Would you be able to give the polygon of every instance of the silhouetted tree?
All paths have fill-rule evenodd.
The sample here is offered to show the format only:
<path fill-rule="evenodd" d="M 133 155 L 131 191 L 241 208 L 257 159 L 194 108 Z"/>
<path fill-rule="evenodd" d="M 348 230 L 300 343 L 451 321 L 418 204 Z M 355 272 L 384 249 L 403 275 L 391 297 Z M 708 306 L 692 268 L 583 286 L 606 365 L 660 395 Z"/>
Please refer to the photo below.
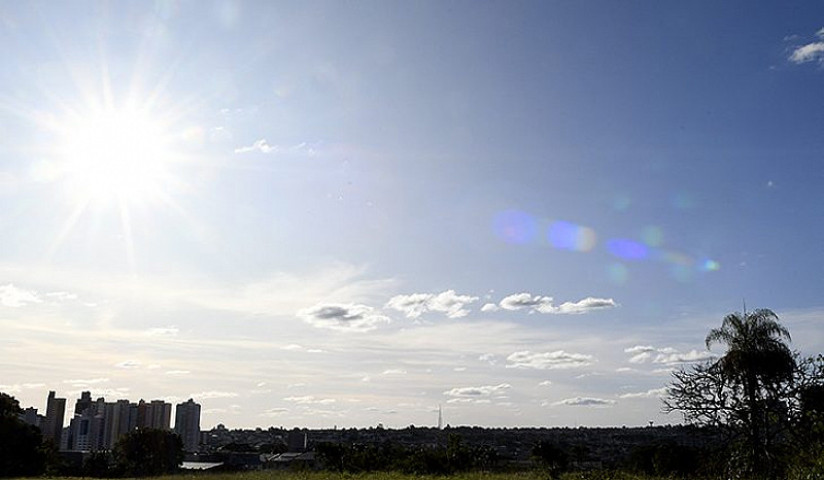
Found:
<path fill-rule="evenodd" d="M 801 389 L 822 383 L 810 360 L 798 361 L 788 345 L 790 334 L 779 322 L 775 313 L 764 308 L 751 312 L 734 313 L 724 317 L 721 327 L 711 330 L 706 338 L 707 349 L 717 343 L 727 346 L 725 354 L 717 360 L 674 372 L 674 379 L 664 406 L 667 411 L 681 411 L 688 422 L 719 428 L 728 434 L 732 449 L 729 458 L 729 467 L 741 473 L 774 477 L 781 475 L 780 453 L 787 443 L 789 427 L 798 417 Z"/>
<path fill-rule="evenodd" d="M 146 428 L 142 428 L 123 435 L 117 442 L 114 448 L 113 453 L 117 469 L 124 475 L 139 477 L 166 474 L 174 472 L 178 469 L 184 458 L 182 439 L 176 434 L 165 430 Z"/>
<path fill-rule="evenodd" d="M 546 471 L 550 478 L 555 479 L 560 478 L 560 474 L 567 470 L 569 465 L 569 454 L 562 448 L 549 441 L 543 440 L 533 446 L 532 451 L 532 457 Z"/>
<path fill-rule="evenodd" d="M 41 448 L 42 438 L 40 430 L 36 427 L 24 423 L 18 416 L 22 411 L 17 400 L 13 397 L 4 393 L 0 393 L 0 477 L 34 476 L 43 473 L 45 466 L 45 456 Z"/>

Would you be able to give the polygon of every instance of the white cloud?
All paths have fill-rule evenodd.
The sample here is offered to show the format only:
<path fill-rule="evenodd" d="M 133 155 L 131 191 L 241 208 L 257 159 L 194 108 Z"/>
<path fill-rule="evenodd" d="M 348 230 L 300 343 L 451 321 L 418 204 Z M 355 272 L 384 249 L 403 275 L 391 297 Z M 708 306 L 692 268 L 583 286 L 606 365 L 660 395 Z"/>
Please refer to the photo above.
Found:
<path fill-rule="evenodd" d="M 484 354 L 480 355 L 478 359 L 483 362 L 490 363 L 488 364 L 493 365 L 497 364 L 497 357 L 496 355 L 491 353 L 486 353 L 488 354 Z"/>
<path fill-rule="evenodd" d="M 307 395 L 305 396 L 292 396 L 284 398 L 285 401 L 293 402 L 297 404 L 304 405 L 309 405 L 313 404 L 326 405 L 336 403 L 336 399 L 326 398 L 321 399 L 311 395 Z"/>
<path fill-rule="evenodd" d="M 516 310 L 527 309 L 531 312 L 535 312 L 547 314 L 584 314 L 593 311 L 617 307 L 616 302 L 610 298 L 587 297 L 576 302 L 565 302 L 558 306 L 554 306 L 552 297 L 546 296 L 534 295 L 524 292 L 504 297 L 499 304 L 500 308 L 507 310 Z"/>
<path fill-rule="evenodd" d="M 444 392 L 444 395 L 455 397 L 470 397 L 491 396 L 493 395 L 498 396 L 503 394 L 507 390 L 511 388 L 511 385 L 504 383 L 497 385 L 490 385 L 474 387 L 457 387 Z"/>
<path fill-rule="evenodd" d="M 524 309 L 545 313 L 553 308 L 552 303 L 552 297 L 533 295 L 525 292 L 507 296 L 501 300 L 499 304 L 502 309 L 514 311 Z"/>
<path fill-rule="evenodd" d="M 624 352 L 634 354 L 628 361 L 634 364 L 643 364 L 650 360 L 654 363 L 662 364 L 671 364 L 706 361 L 716 357 L 712 353 L 695 350 L 683 353 L 674 348 L 670 347 L 657 348 L 652 346 L 646 346 L 638 345 L 624 350 Z"/>
<path fill-rule="evenodd" d="M 630 393 L 623 394 L 618 397 L 623 399 L 636 398 L 662 398 L 667 396 L 668 392 L 668 387 L 661 387 L 663 388 L 653 389 L 647 390 L 646 392 Z"/>
<path fill-rule="evenodd" d="M 64 301 L 75 300 L 79 297 L 75 294 L 71 293 L 62 291 L 56 292 L 50 292 L 45 294 L 47 297 L 52 298 L 58 301 Z"/>
<path fill-rule="evenodd" d="M 355 304 L 320 304 L 313 307 L 299 311 L 298 316 L 308 323 L 316 327 L 342 331 L 352 331 L 363 332 L 373 330 L 383 323 L 390 323 L 389 317 L 375 313 L 373 308 L 365 305 Z"/>
<path fill-rule="evenodd" d="M 492 312 L 500 310 L 500 307 L 493 303 L 486 303 L 481 307 L 481 311 L 484 312 Z"/>
<path fill-rule="evenodd" d="M 553 406 L 574 406 L 597 407 L 609 406 L 617 403 L 613 400 L 590 397 L 573 397 L 552 403 Z"/>
<path fill-rule="evenodd" d="M 256 151 L 263 153 L 271 153 L 277 150 L 277 148 L 269 145 L 266 139 L 259 139 L 249 146 L 238 147 L 233 152 L 239 154 L 246 153 Z"/>
<path fill-rule="evenodd" d="M 814 42 L 799 47 L 794 50 L 789 59 L 793 62 L 798 64 L 816 60 L 822 61 L 824 58 L 824 41 Z"/>
<path fill-rule="evenodd" d="M 543 370 L 556 369 L 563 369 L 581 367 L 590 365 L 594 362 L 594 358 L 590 355 L 574 353 L 569 353 L 562 350 L 543 353 L 535 353 L 528 351 L 515 352 L 507 357 L 507 368 L 530 368 Z"/>
<path fill-rule="evenodd" d="M 317 145 L 313 145 L 306 142 L 302 142 L 291 146 L 270 145 L 265 138 L 257 140 L 251 145 L 235 148 L 234 153 L 241 154 L 258 151 L 265 154 L 287 154 L 313 156 L 317 154 Z"/>
<path fill-rule="evenodd" d="M 145 333 L 150 336 L 176 336 L 179 332 L 179 328 L 172 326 L 168 327 L 150 328 Z"/>
<path fill-rule="evenodd" d="M 630 353 L 634 354 L 648 352 L 652 352 L 658 350 L 654 346 L 646 345 L 638 345 L 624 349 L 624 353 Z"/>
<path fill-rule="evenodd" d="M 700 362 L 710 360 L 716 358 L 714 354 L 707 352 L 702 352 L 694 349 L 689 352 L 683 353 L 659 354 L 652 362 L 657 363 L 672 364 L 679 363 Z"/>
<path fill-rule="evenodd" d="M 824 28 L 822 28 L 817 31 L 815 35 L 820 40 L 809 43 L 795 48 L 788 59 L 797 64 L 818 60 L 817 61 L 824 63 Z"/>
<path fill-rule="evenodd" d="M 652 353 L 648 352 L 641 352 L 631 357 L 629 360 L 630 363 L 638 364 L 643 363 L 650 359 L 652 357 Z"/>
<path fill-rule="evenodd" d="M 408 318 L 417 318 L 429 311 L 441 312 L 446 314 L 450 318 L 457 318 L 466 316 L 470 311 L 464 307 L 478 300 L 478 297 L 467 295 L 459 295 L 453 290 L 448 290 L 438 294 L 418 293 L 407 295 L 397 295 L 390 299 L 386 307 L 402 312 Z"/>
<path fill-rule="evenodd" d="M 41 301 L 36 292 L 22 289 L 16 287 L 12 284 L 8 284 L 6 285 L 0 286 L 0 305 L 16 308 L 25 306 L 25 305 L 33 303 L 40 303 Z"/>
<path fill-rule="evenodd" d="M 491 400 L 484 398 L 471 398 L 460 397 L 456 398 L 451 398 L 445 403 L 450 404 L 462 403 L 467 404 L 490 404 Z"/>
<path fill-rule="evenodd" d="M 550 386 L 554 383 L 553 382 L 549 380 L 546 380 L 541 382 L 537 385 L 542 386 Z"/>
<path fill-rule="evenodd" d="M 0 392 L 9 393 L 18 393 L 25 389 L 29 389 L 42 388 L 46 385 L 42 383 L 24 383 L 22 384 L 0 385 Z"/>
<path fill-rule="evenodd" d="M 205 392 L 194 393 L 190 393 L 189 397 L 197 400 L 212 399 L 227 398 L 232 398 L 240 396 L 236 392 L 216 391 L 203 391 Z"/>
<path fill-rule="evenodd" d="M 127 369 L 132 369 L 139 368 L 141 364 L 139 361 L 133 360 L 126 360 L 115 365 L 115 367 Z"/>
<path fill-rule="evenodd" d="M 560 305 L 556 311 L 551 313 L 568 314 L 584 314 L 592 311 L 605 309 L 609 308 L 613 308 L 617 306 L 616 302 L 612 299 L 588 297 L 576 302 L 566 302 Z"/>
<path fill-rule="evenodd" d="M 382 372 L 382 375 L 403 375 L 407 373 L 406 370 L 398 369 L 387 369 Z"/>
<path fill-rule="evenodd" d="M 279 416 L 285 414 L 289 412 L 289 409 L 283 408 L 272 408 L 264 411 L 261 415 L 266 416 Z"/>
<path fill-rule="evenodd" d="M 76 379 L 64 380 L 63 383 L 67 384 L 71 384 L 76 387 L 97 384 L 101 383 L 105 383 L 109 381 L 109 378 L 104 378 L 100 378 L 80 379 Z"/>
<path fill-rule="evenodd" d="M 187 375 L 191 373 L 190 371 L 186 370 L 170 370 L 165 372 L 166 375 L 177 376 Z"/>

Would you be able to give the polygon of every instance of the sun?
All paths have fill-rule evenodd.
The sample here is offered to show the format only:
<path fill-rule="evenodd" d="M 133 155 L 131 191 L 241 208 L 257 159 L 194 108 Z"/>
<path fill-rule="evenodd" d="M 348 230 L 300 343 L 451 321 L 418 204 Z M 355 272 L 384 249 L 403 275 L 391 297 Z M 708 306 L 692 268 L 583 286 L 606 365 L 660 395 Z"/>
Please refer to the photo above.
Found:
<path fill-rule="evenodd" d="M 100 101 L 88 100 L 96 95 L 84 95 L 86 102 L 69 107 L 64 105 L 63 114 L 47 115 L 43 123 L 54 135 L 46 168 L 49 179 L 59 186 L 60 197 L 69 208 L 69 213 L 47 254 L 54 255 L 69 236 L 75 234 L 76 227 L 85 216 L 98 226 L 106 218 L 117 218 L 128 261 L 132 269 L 136 269 L 135 229 L 142 224 L 147 225 L 159 213 L 170 211 L 187 215 L 176 198 L 185 191 L 184 166 L 189 160 L 186 150 L 186 130 L 181 130 L 179 122 L 185 112 L 157 109 L 158 102 L 148 98 L 144 103 L 128 102 L 120 106 L 111 95 L 102 95 Z M 133 94 L 128 98 L 139 98 Z"/>
<path fill-rule="evenodd" d="M 80 203 L 91 203 L 104 205 L 143 204 L 161 201 L 167 193 L 173 178 L 170 169 L 174 156 L 171 136 L 163 119 L 146 109 L 128 107 L 120 109 L 111 107 L 102 109 L 95 109 L 83 114 L 74 114 L 61 124 L 62 144 L 60 148 L 60 170 L 67 190 L 73 199 Z"/>

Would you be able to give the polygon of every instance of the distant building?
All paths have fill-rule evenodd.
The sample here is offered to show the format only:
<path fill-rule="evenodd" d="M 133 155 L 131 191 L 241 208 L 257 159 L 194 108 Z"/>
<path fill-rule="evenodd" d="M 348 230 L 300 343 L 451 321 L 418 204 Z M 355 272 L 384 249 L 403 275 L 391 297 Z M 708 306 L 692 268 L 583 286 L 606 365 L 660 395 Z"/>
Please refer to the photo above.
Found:
<path fill-rule="evenodd" d="M 79 416 L 85 413 L 85 411 L 91 407 L 93 402 L 92 403 L 91 392 L 89 391 L 83 391 L 80 398 L 76 401 L 75 405 L 74 416 Z"/>
<path fill-rule="evenodd" d="M 131 419 L 131 403 L 127 400 L 119 400 L 116 402 L 106 402 L 104 408 L 104 415 L 103 445 L 105 449 L 112 449 L 119 438 L 130 431 Z"/>
<path fill-rule="evenodd" d="M 42 428 L 45 417 L 37 414 L 38 410 L 32 407 L 28 407 L 19 415 L 20 419 L 27 424 L 40 428 Z"/>
<path fill-rule="evenodd" d="M 149 403 L 147 403 L 141 399 L 137 405 L 137 428 L 151 428 L 167 430 L 171 430 L 171 404 L 165 402 L 161 400 L 154 400 Z"/>
<path fill-rule="evenodd" d="M 288 452 L 305 452 L 307 448 L 308 439 L 307 438 L 308 436 L 306 430 L 302 430 L 295 428 L 289 432 L 287 438 L 287 442 Z"/>
<path fill-rule="evenodd" d="M 44 440 L 52 440 L 57 446 L 61 440 L 66 403 L 66 398 L 56 398 L 54 391 L 50 391 L 48 396 L 47 403 L 46 414 L 45 419 L 41 428 Z"/>
<path fill-rule="evenodd" d="M 184 451 L 189 452 L 195 452 L 199 450 L 201 434 L 200 429 L 200 422 L 201 406 L 193 401 L 193 399 L 189 399 L 187 402 L 178 404 L 176 407 L 174 431 L 180 436 L 183 442 Z"/>

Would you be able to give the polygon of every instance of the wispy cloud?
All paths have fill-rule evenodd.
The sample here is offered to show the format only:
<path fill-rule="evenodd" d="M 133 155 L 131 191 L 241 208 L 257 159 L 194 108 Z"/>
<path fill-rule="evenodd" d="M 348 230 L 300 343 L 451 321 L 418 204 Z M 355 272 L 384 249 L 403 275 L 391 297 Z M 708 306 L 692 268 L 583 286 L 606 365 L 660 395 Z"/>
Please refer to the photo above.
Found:
<path fill-rule="evenodd" d="M 527 368 L 543 370 L 576 368 L 590 365 L 594 362 L 594 358 L 590 355 L 575 353 L 569 353 L 561 350 L 551 352 L 541 353 L 526 351 L 522 351 L 513 353 L 507 357 L 507 368 Z"/>
<path fill-rule="evenodd" d="M 591 397 L 574 397 L 552 403 L 553 406 L 572 406 L 595 407 L 602 407 L 614 405 L 616 403 L 614 400 Z"/>
<path fill-rule="evenodd" d="M 25 389 L 37 389 L 45 387 L 45 384 L 41 383 L 24 383 L 20 384 L 0 385 L 0 391 L 7 393 L 17 393 Z"/>
<path fill-rule="evenodd" d="M 21 289 L 10 284 L 0 286 L 0 304 L 7 307 L 18 308 L 33 303 L 39 303 L 42 301 L 39 297 L 36 292 L 28 290 Z"/>
<path fill-rule="evenodd" d="M 453 388 L 444 392 L 444 395 L 452 397 L 484 397 L 501 395 L 512 387 L 510 384 L 503 383 L 496 385 L 489 385 L 473 387 L 459 387 Z"/>
<path fill-rule="evenodd" d="M 374 308 L 365 305 L 353 304 L 320 304 L 313 307 L 299 311 L 298 316 L 308 323 L 316 327 L 342 331 L 352 331 L 363 332 L 376 329 L 380 324 L 389 323 L 390 319 L 383 315 L 374 312 Z"/>
<path fill-rule="evenodd" d="M 673 364 L 682 363 L 699 362 L 711 360 L 717 357 L 713 354 L 708 352 L 704 352 L 693 349 L 693 350 L 684 353 L 678 352 L 667 354 L 659 354 L 653 361 L 654 363 Z"/>
<path fill-rule="evenodd" d="M 630 393 L 622 394 L 618 397 L 624 399 L 641 398 L 662 398 L 667 396 L 668 392 L 668 387 L 661 387 L 663 388 L 651 389 L 644 392 Z"/>
<path fill-rule="evenodd" d="M 289 409 L 285 408 L 279 408 L 271 408 L 264 411 L 261 415 L 264 416 L 272 417 L 279 416 L 283 415 L 289 412 Z"/>
<path fill-rule="evenodd" d="M 290 146 L 270 145 L 265 138 L 256 140 L 252 145 L 235 148 L 234 153 L 238 154 L 242 154 L 256 151 L 265 154 L 276 154 L 280 153 L 285 154 L 298 154 L 310 156 L 313 156 L 317 154 L 317 147 L 304 142 Z"/>
<path fill-rule="evenodd" d="M 172 326 L 168 327 L 149 328 L 145 333 L 150 336 L 176 336 L 179 332 L 179 328 Z"/>
<path fill-rule="evenodd" d="M 125 360 L 127 361 L 120 362 L 115 365 L 115 367 L 119 368 L 128 369 L 135 369 L 140 367 L 141 366 L 141 362 L 134 360 Z"/>
<path fill-rule="evenodd" d="M 824 63 L 824 28 L 822 28 L 815 33 L 818 40 L 796 47 L 792 52 L 789 58 L 791 62 L 798 64 L 814 61 L 818 61 Z"/>
<path fill-rule="evenodd" d="M 188 397 L 198 400 L 213 399 L 228 398 L 232 398 L 240 396 L 236 392 L 218 391 L 202 391 L 204 392 L 192 393 Z"/>
<path fill-rule="evenodd" d="M 407 295 L 399 295 L 392 297 L 385 306 L 401 312 L 408 318 L 417 318 L 428 311 L 441 312 L 450 318 L 458 318 L 466 316 L 469 312 L 466 306 L 478 300 L 478 297 L 467 295 L 459 295 L 453 290 L 448 290 L 438 294 L 424 293 L 418 293 Z"/>
<path fill-rule="evenodd" d="M 642 364 L 648 361 L 659 364 L 672 364 L 707 361 L 717 357 L 713 354 L 706 351 L 699 351 L 694 349 L 688 352 L 681 352 L 675 348 L 669 347 L 658 348 L 648 345 L 638 345 L 624 349 L 625 353 L 633 354 L 628 361 L 634 364 Z"/>
<path fill-rule="evenodd" d="M 70 384 L 76 387 L 80 387 L 85 386 L 92 385 L 109 382 L 109 378 L 99 377 L 100 378 L 78 379 L 71 379 L 62 381 L 65 384 Z"/>
<path fill-rule="evenodd" d="M 312 395 L 307 395 L 305 396 L 295 396 L 285 397 L 283 400 L 295 403 L 301 405 L 327 405 L 331 404 L 336 403 L 336 400 L 331 398 L 318 398 Z"/>

